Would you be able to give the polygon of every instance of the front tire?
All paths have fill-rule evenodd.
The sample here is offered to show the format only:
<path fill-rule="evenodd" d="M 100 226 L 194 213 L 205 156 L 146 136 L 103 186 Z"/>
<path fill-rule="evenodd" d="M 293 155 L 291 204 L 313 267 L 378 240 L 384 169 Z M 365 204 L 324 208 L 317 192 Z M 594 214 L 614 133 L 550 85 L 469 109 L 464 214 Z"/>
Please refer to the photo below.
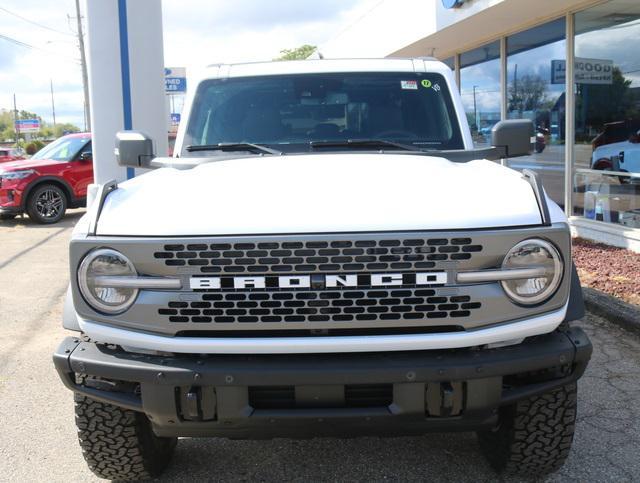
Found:
<path fill-rule="evenodd" d="M 65 193 L 59 186 L 52 184 L 44 184 L 35 188 L 29 196 L 27 203 L 27 212 L 31 220 L 40 224 L 51 224 L 60 221 L 66 212 L 67 206 L 67 198 Z"/>
<path fill-rule="evenodd" d="M 494 469 L 500 473 L 530 477 L 539 477 L 558 470 L 564 463 L 570 451 L 575 427 L 577 387 L 575 383 L 516 403 L 501 410 L 499 426 L 492 431 L 478 432 L 478 438 L 482 452 Z"/>
<path fill-rule="evenodd" d="M 104 479 L 133 481 L 153 478 L 161 474 L 169 463 L 177 442 L 177 438 L 158 437 L 154 434 L 149 421 L 144 414 L 97 401 L 81 396 L 75 395 L 75 416 L 79 440 L 83 455 L 91 471 L 99 477 Z"/>

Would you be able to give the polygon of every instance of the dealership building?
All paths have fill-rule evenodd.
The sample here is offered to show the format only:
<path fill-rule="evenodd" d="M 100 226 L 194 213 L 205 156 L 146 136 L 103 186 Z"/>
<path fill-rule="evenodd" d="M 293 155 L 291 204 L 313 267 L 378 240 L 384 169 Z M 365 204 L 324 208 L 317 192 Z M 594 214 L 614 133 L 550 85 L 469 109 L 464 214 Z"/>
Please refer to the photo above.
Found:
<path fill-rule="evenodd" d="M 501 119 L 527 118 L 533 121 L 541 135 L 532 156 L 504 161 L 515 169 L 533 168 L 541 174 L 548 194 L 565 210 L 577 235 L 640 251 L 640 45 L 640 0 L 403 0 L 382 0 L 318 49 L 323 57 L 435 57 L 453 68 L 476 144 L 482 146 L 490 142 L 491 127 Z"/>

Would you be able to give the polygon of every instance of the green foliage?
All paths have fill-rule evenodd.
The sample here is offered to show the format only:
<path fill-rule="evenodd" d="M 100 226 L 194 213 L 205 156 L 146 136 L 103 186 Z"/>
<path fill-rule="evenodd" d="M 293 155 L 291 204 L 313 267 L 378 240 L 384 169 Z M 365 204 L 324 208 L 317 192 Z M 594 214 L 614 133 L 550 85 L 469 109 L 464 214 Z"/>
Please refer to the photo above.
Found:
<path fill-rule="evenodd" d="M 299 47 L 292 49 L 285 49 L 280 51 L 281 55 L 273 60 L 279 61 L 280 60 L 303 60 L 308 58 L 317 48 L 316 46 L 306 44 Z"/>
<path fill-rule="evenodd" d="M 30 155 L 30 156 L 36 153 L 38 150 L 34 142 L 31 142 L 27 144 L 24 149 L 25 149 L 26 154 Z"/>
<path fill-rule="evenodd" d="M 519 79 L 511 83 L 508 89 L 508 111 L 515 111 L 520 113 L 528 111 L 535 111 L 541 108 L 545 104 L 546 98 L 546 92 L 547 82 L 541 77 L 537 75 L 524 75 Z"/>
<path fill-rule="evenodd" d="M 631 88 L 632 81 L 624 77 L 620 69 L 615 67 L 612 72 L 612 83 L 608 85 L 593 85 L 583 84 L 579 85 L 579 91 L 576 97 L 576 115 L 579 124 L 586 116 L 587 124 L 600 131 L 605 123 L 640 117 L 639 98 Z"/>

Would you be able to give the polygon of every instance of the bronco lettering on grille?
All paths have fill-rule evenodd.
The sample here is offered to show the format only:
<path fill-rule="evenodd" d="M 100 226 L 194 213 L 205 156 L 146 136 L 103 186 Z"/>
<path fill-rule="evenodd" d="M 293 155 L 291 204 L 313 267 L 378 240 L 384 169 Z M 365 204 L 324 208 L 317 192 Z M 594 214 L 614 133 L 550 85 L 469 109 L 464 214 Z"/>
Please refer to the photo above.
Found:
<path fill-rule="evenodd" d="M 446 285 L 448 275 L 444 272 L 424 272 L 422 273 L 404 273 L 357 274 L 337 275 L 307 275 L 285 276 L 249 276 L 227 277 L 190 277 L 190 286 L 191 290 L 202 290 L 249 289 L 306 288 L 319 289 L 345 287 L 375 287 L 412 285 L 421 286 L 429 286 Z"/>

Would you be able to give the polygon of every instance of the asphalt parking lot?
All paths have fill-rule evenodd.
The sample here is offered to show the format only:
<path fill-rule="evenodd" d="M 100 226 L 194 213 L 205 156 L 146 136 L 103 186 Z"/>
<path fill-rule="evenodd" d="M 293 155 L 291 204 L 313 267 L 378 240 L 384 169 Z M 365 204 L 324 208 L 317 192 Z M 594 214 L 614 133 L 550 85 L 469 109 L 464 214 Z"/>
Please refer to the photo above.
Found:
<path fill-rule="evenodd" d="M 51 361 L 51 354 L 65 332 L 60 326 L 63 298 L 68 283 L 67 244 L 73 225 L 83 212 L 71 211 L 62 223 L 45 227 L 32 224 L 28 219 L 0 223 L 0 394 L 0 481 L 98 481 L 85 465 L 76 439 L 71 395 L 58 380 Z M 499 481 L 481 457 L 473 434 L 462 433 L 391 439 L 361 438 L 346 440 L 323 439 L 299 441 L 281 440 L 252 442 L 186 439 L 180 441 L 173 461 L 162 481 L 452 481 L 460 482 Z M 573 451 L 565 467 L 547 481 L 640 481 L 640 340 L 597 317 L 588 315 L 582 323 L 594 343 L 594 357 L 579 387 L 579 415 Z"/>

